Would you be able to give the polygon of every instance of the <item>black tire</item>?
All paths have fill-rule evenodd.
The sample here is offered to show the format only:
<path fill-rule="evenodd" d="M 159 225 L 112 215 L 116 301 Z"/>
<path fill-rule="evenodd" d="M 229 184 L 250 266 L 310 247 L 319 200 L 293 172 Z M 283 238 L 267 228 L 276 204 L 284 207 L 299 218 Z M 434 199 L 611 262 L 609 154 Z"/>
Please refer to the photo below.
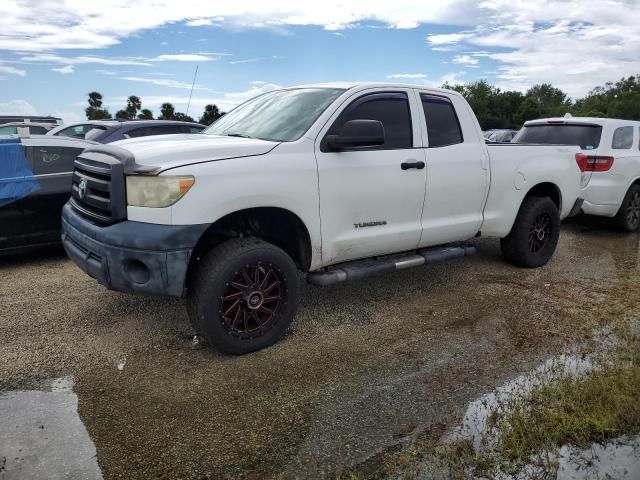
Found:
<path fill-rule="evenodd" d="M 618 230 L 626 232 L 632 232 L 637 231 L 640 226 L 640 186 L 633 184 L 626 193 L 619 210 L 614 218 L 614 224 Z"/>
<path fill-rule="evenodd" d="M 523 201 L 511 231 L 508 236 L 501 239 L 501 249 L 506 260 L 518 266 L 528 268 L 535 268 L 545 265 L 550 259 L 555 251 L 559 237 L 560 222 L 558 209 L 554 202 L 548 197 L 527 197 Z"/>
<path fill-rule="evenodd" d="M 274 245 L 255 238 L 239 238 L 226 241 L 209 251 L 195 267 L 189 279 L 187 298 L 190 321 L 198 334 L 225 353 L 242 354 L 261 349 L 273 344 L 282 337 L 291 323 L 297 310 L 300 289 L 298 273 L 295 263 L 284 251 Z"/>

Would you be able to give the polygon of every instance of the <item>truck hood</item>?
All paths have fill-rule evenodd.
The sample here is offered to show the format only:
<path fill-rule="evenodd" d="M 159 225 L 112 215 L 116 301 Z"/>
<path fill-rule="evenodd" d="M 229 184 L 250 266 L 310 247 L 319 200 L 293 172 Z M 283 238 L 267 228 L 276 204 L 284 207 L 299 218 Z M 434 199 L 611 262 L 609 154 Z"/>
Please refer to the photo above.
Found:
<path fill-rule="evenodd" d="M 160 171 L 189 164 L 233 158 L 266 154 L 278 145 L 277 142 L 226 136 L 220 136 L 201 134 L 176 134 L 172 135 L 151 136 L 112 142 L 109 146 L 115 146 L 128 151 L 132 154 L 136 165 L 144 167 L 149 170 Z"/>

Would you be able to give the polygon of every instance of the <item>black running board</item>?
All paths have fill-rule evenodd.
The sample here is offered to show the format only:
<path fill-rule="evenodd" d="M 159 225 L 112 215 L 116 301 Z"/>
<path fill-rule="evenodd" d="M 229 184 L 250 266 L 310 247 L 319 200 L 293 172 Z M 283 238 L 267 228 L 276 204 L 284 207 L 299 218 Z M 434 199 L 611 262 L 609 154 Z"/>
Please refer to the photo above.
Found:
<path fill-rule="evenodd" d="M 404 257 L 388 258 L 383 258 L 379 260 L 371 260 L 358 263 L 346 264 L 334 267 L 326 271 L 309 273 L 306 278 L 309 283 L 320 286 L 326 286 L 346 281 L 359 279 L 378 274 L 393 272 L 397 270 L 419 266 L 429 263 L 434 263 L 472 255 L 476 252 L 476 247 L 469 245 L 461 246 L 437 247 L 420 250 L 415 254 Z"/>

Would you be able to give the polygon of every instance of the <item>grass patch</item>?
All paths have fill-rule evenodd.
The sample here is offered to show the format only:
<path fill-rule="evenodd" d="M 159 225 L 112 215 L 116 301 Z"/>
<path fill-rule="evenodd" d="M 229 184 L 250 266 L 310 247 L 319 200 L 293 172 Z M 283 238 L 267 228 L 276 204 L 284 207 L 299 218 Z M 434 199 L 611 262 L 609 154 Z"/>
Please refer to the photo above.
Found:
<path fill-rule="evenodd" d="M 488 429 L 481 439 L 481 448 L 476 448 L 471 440 L 466 439 L 437 446 L 432 455 L 437 465 L 447 471 L 453 479 L 464 479 L 479 476 L 493 477 L 499 474 L 513 475 L 521 471 L 528 464 L 535 465 L 543 478 L 553 478 L 558 468 L 553 455 L 562 445 L 573 445 L 584 448 L 594 443 L 602 443 L 625 434 L 640 432 L 640 350 L 636 339 L 632 339 L 606 355 L 606 360 L 594 370 L 578 378 L 565 374 L 551 383 L 538 386 L 528 393 L 512 399 L 492 412 L 488 422 Z"/>

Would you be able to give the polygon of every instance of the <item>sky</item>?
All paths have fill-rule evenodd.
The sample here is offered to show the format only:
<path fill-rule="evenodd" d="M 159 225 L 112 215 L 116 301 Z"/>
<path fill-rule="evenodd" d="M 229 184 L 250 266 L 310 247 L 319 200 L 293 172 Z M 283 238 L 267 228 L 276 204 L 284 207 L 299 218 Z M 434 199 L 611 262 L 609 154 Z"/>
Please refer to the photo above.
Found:
<path fill-rule="evenodd" d="M 111 114 L 124 107 L 127 95 L 141 96 L 142 106 L 158 114 L 161 102 L 172 102 L 178 111 L 186 112 L 196 66 L 198 70 L 188 114 L 199 117 L 206 104 L 215 103 L 224 111 L 262 92 L 284 86 L 333 81 L 388 81 L 435 86 L 485 79 L 503 89 L 525 90 L 535 84 L 549 82 L 578 99 L 597 85 L 640 73 L 640 0 L 481 0 L 328 0 L 318 1 L 268 0 L 0 0 L 0 114 L 56 115 L 68 122 L 83 120 L 88 91 L 100 91 Z"/>

